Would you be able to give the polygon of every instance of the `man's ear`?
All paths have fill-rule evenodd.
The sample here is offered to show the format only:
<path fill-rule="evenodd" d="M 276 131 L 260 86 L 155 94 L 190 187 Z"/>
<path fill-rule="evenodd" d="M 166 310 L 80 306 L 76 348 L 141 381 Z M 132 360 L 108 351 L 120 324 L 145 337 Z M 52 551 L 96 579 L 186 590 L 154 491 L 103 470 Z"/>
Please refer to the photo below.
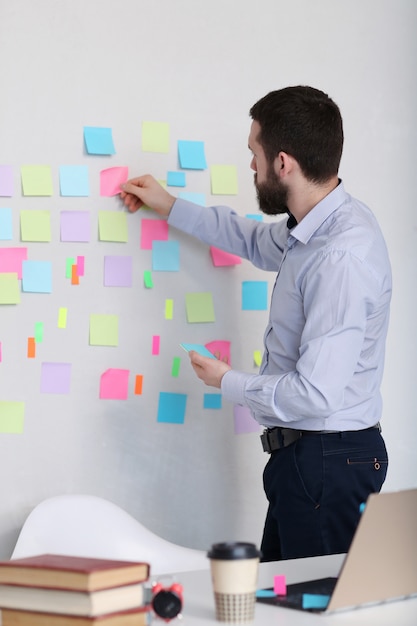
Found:
<path fill-rule="evenodd" d="M 285 176 L 289 174 L 293 168 L 294 164 L 294 159 L 284 151 L 280 151 L 278 155 L 275 157 L 274 164 L 274 170 L 277 177 L 281 177 Z"/>

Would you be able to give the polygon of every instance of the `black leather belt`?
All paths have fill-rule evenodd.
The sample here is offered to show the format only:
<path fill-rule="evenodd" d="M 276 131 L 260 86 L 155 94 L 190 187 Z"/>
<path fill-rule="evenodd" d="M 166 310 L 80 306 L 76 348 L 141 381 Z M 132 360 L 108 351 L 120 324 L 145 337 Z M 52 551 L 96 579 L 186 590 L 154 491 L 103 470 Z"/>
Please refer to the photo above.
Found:
<path fill-rule="evenodd" d="M 316 431 L 300 430 L 278 427 L 265 429 L 260 437 L 264 452 L 270 453 L 290 445 L 302 437 L 315 435 L 340 434 L 343 432 L 364 432 L 376 429 L 380 431 L 382 430 L 379 422 L 375 425 L 360 431 L 347 431 L 325 430 Z"/>

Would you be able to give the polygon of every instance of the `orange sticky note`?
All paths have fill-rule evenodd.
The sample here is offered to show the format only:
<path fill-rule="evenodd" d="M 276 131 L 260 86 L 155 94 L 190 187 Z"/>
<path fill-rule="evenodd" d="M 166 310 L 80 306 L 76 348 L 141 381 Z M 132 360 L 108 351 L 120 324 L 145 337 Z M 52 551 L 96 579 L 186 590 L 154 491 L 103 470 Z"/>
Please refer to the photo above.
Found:
<path fill-rule="evenodd" d="M 77 265 L 72 265 L 71 268 L 71 284 L 76 285 L 80 284 L 79 283 L 79 278 Z"/>
<path fill-rule="evenodd" d="M 27 347 L 27 357 L 30 358 L 35 358 L 36 354 L 36 344 L 35 339 L 34 337 L 30 337 L 28 338 Z"/>
<path fill-rule="evenodd" d="M 143 380 L 143 375 L 136 375 L 135 380 L 135 387 L 134 391 L 135 395 L 140 395 L 142 394 Z"/>

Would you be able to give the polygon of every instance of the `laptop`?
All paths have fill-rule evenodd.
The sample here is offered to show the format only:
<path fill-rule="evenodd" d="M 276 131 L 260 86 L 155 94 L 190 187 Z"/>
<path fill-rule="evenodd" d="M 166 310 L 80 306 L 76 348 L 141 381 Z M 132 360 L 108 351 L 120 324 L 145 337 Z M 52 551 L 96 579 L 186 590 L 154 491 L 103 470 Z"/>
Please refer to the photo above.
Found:
<path fill-rule="evenodd" d="M 417 488 L 395 492 L 371 494 L 368 499 L 350 547 L 337 578 L 327 578 L 287 585 L 287 594 L 280 596 L 257 597 L 257 601 L 283 607 L 287 607 L 312 612 L 322 612 L 326 613 L 407 598 L 417 594 Z M 261 590 L 271 594 L 273 589 Z"/>

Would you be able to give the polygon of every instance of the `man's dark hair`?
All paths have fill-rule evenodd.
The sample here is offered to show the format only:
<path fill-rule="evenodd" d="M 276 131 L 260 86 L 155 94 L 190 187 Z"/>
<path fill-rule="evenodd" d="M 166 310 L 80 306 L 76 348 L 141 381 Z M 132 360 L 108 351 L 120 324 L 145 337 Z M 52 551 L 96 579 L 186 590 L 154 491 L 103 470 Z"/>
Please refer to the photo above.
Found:
<path fill-rule="evenodd" d="M 293 86 L 271 92 L 263 97 L 250 108 L 250 117 L 259 123 L 261 129 L 257 140 L 261 145 L 269 162 L 272 163 L 281 150 L 296 159 L 305 177 L 314 182 L 320 183 L 325 182 L 338 173 L 343 146 L 343 126 L 339 107 L 323 92 L 308 86 Z"/>

